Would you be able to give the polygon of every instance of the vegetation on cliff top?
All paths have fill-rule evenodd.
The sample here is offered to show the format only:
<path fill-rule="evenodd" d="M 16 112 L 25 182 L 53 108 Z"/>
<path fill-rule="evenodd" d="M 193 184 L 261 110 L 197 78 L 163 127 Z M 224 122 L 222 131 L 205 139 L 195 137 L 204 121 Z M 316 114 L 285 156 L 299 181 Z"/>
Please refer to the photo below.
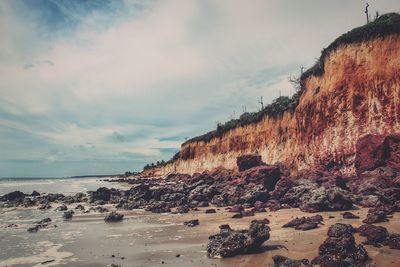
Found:
<path fill-rule="evenodd" d="M 400 14 L 396 13 L 389 13 L 381 16 L 369 23 L 360 27 L 355 28 L 339 37 L 326 48 L 322 50 L 320 57 L 314 65 L 303 73 L 295 82 L 296 92 L 292 97 L 282 96 L 278 98 L 258 112 L 245 112 L 237 119 L 233 119 L 224 123 L 218 123 L 217 129 L 193 138 L 186 141 L 183 145 L 195 142 L 208 142 L 214 138 L 220 138 L 227 132 L 235 128 L 244 126 L 260 122 L 266 116 L 273 118 L 277 118 L 287 111 L 294 112 L 304 89 L 303 83 L 309 76 L 321 76 L 324 72 L 324 63 L 325 59 L 331 52 L 336 50 L 339 46 L 350 44 L 364 42 L 378 37 L 382 37 L 394 34 L 400 34 Z M 172 159 L 166 162 L 158 162 L 157 164 L 147 165 L 144 169 L 150 169 L 157 166 L 162 166 L 172 162 L 181 157 L 179 151 Z"/>
<path fill-rule="evenodd" d="M 383 15 L 379 17 L 373 21 L 360 27 L 355 28 L 339 37 L 326 48 L 322 50 L 320 57 L 314 65 L 306 71 L 300 77 L 302 81 L 311 76 L 321 76 L 324 72 L 324 63 L 325 59 L 331 52 L 336 50 L 340 46 L 354 43 L 358 43 L 370 40 L 378 37 L 382 37 L 387 36 L 391 34 L 400 34 L 400 14 L 396 13 L 389 13 Z"/>

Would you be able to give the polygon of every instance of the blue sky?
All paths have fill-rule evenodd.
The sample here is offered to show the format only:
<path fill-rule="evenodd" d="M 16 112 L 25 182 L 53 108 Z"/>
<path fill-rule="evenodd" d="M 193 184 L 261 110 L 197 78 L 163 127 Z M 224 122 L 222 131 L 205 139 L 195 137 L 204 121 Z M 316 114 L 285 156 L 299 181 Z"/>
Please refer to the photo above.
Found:
<path fill-rule="evenodd" d="M 21 176 L 65 176 L 85 174 L 120 173 L 129 170 L 139 170 L 147 163 L 172 157 L 185 139 L 213 129 L 218 121 L 225 121 L 240 114 L 244 105 L 249 112 L 259 109 L 257 99 L 262 95 L 267 103 L 281 94 L 290 95 L 294 92 L 287 80 L 288 76 L 298 74 L 300 65 L 308 67 L 319 57 L 320 51 L 339 35 L 365 22 L 364 1 L 320 1 L 314 0 L 296 1 L 284 0 L 264 1 L 208 0 L 150 1 L 5 0 L 0 3 L 0 177 Z M 400 11 L 398 0 L 369 1 L 371 12 Z"/>

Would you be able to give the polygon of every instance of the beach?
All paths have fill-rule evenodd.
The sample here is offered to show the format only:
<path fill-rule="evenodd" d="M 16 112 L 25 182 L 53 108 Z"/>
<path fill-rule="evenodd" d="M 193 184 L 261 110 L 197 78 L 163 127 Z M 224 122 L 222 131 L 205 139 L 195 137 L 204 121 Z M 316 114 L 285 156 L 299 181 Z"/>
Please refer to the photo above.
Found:
<path fill-rule="evenodd" d="M 232 213 L 223 208 L 215 208 L 217 213 L 205 215 L 205 207 L 185 214 L 156 214 L 142 210 L 118 211 L 124 215 L 124 221 L 115 223 L 105 223 L 103 213 L 89 214 L 77 212 L 71 221 L 63 220 L 60 212 L 52 210 L 42 211 L 35 208 L 1 208 L 0 234 L 1 238 L 0 266 L 104 266 L 113 263 L 123 266 L 266 266 L 273 266 L 272 256 L 280 254 L 295 259 L 307 258 L 311 259 L 318 255 L 318 246 L 325 240 L 328 227 L 335 223 L 349 223 L 356 227 L 362 224 L 360 219 L 343 219 L 340 212 L 318 212 L 324 219 L 324 224 L 315 229 L 307 231 L 299 231 L 281 226 L 295 217 L 311 215 L 296 209 L 284 209 L 274 212 L 266 212 L 258 213 L 254 216 L 237 219 L 232 219 Z M 220 259 L 211 259 L 206 256 L 206 248 L 209 236 L 218 233 L 220 224 L 228 224 L 234 229 L 246 229 L 253 219 L 270 219 L 271 236 L 259 253 Z M 366 244 L 365 248 L 372 259 L 367 266 L 399 266 L 400 262 L 398 251 L 384 247 L 377 248 Z M 42 217 L 52 217 L 51 225 L 34 233 L 27 233 L 27 227 Z M 396 212 L 390 221 L 377 224 L 385 227 L 391 232 L 400 232 L 399 216 Z M 186 227 L 183 222 L 192 219 L 199 219 L 200 224 L 195 227 Z M 363 208 L 352 211 L 363 219 L 367 213 L 367 209 Z M 355 234 L 356 242 L 361 243 L 365 238 Z M 13 222 L 18 227 L 6 227 Z M 83 203 L 74 203 L 71 208 Z"/>

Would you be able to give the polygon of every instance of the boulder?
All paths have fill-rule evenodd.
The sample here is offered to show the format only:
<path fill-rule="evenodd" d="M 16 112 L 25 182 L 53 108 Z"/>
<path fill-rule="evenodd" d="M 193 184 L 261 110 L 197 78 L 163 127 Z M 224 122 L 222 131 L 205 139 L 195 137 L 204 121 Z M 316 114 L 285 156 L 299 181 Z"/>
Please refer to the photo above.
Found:
<path fill-rule="evenodd" d="M 197 219 L 192 219 L 194 220 L 185 221 L 184 224 L 185 225 L 189 227 L 193 227 L 199 225 L 199 220 Z"/>
<path fill-rule="evenodd" d="M 117 213 L 116 211 L 112 211 L 111 213 L 107 214 L 105 218 L 104 217 L 104 221 L 108 223 L 113 222 L 119 222 L 123 220 L 124 215 L 122 214 Z"/>
<path fill-rule="evenodd" d="M 353 214 L 354 213 L 348 212 L 344 212 L 343 214 L 342 212 L 342 217 L 345 219 L 359 219 L 360 217 Z"/>
<path fill-rule="evenodd" d="M 378 246 L 386 241 L 389 236 L 389 233 L 385 227 L 372 225 L 369 224 L 365 224 L 356 229 L 358 233 L 360 233 L 361 236 L 365 236 L 367 238 L 367 242 L 363 242 L 366 244 L 370 244 L 373 245 Z"/>
<path fill-rule="evenodd" d="M 281 175 L 280 168 L 277 166 L 271 165 L 267 165 L 265 166 L 259 166 L 248 169 L 240 173 L 240 179 L 246 184 L 253 183 L 257 185 L 263 185 L 265 189 L 269 191 L 273 191 L 275 188 L 275 186 L 279 180 Z"/>
<path fill-rule="evenodd" d="M 322 267 L 345 266 L 364 266 L 365 262 L 369 260 L 368 253 L 362 245 L 357 245 L 354 238 L 353 233 L 354 229 L 351 225 L 335 224 L 329 228 L 328 233 L 328 238 L 320 245 L 319 250 L 319 256 L 312 260 L 312 264 L 317 264 Z"/>
<path fill-rule="evenodd" d="M 248 155 L 244 155 L 237 157 L 237 165 L 240 172 L 241 172 L 254 167 L 265 165 L 265 164 L 262 160 L 261 156 L 257 154 L 246 154 Z"/>
<path fill-rule="evenodd" d="M 74 212 L 73 210 L 70 210 L 63 213 L 63 218 L 66 220 L 72 219 Z"/>
<path fill-rule="evenodd" d="M 261 246 L 265 241 L 269 239 L 270 235 L 269 236 L 270 229 L 263 220 L 255 220 L 251 222 L 248 230 L 238 230 L 240 231 L 232 230 L 228 225 L 224 225 L 220 226 L 220 233 L 209 237 L 209 242 L 207 246 L 207 255 L 210 257 L 232 257 L 236 255 L 257 252 Z"/>
<path fill-rule="evenodd" d="M 2 196 L 1 199 L 4 201 L 13 201 L 21 199 L 21 200 L 25 198 L 26 194 L 22 193 L 24 192 L 18 191 L 14 191 L 12 192 L 11 192 Z"/>
<path fill-rule="evenodd" d="M 274 267 L 310 267 L 312 266 L 309 261 L 310 260 L 304 259 L 298 260 L 294 260 L 284 256 L 278 255 L 274 255 L 272 258 L 274 262 Z"/>
<path fill-rule="evenodd" d="M 297 218 L 297 217 L 284 225 L 281 227 L 285 228 L 289 227 L 294 228 L 297 230 L 301 230 L 304 231 L 317 228 L 319 224 L 321 224 L 323 220 L 322 216 L 318 215 L 316 215 L 311 217 L 307 217 Z"/>

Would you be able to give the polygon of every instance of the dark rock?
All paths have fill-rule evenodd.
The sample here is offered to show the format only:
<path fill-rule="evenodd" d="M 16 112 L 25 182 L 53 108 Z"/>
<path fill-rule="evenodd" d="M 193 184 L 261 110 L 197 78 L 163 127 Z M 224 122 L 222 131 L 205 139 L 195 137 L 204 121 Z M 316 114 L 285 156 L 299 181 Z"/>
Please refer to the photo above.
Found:
<path fill-rule="evenodd" d="M 249 169 L 240 173 L 241 180 L 242 180 L 247 184 L 252 183 L 260 185 L 263 185 L 265 189 L 269 191 L 273 191 L 275 188 L 275 186 L 279 180 L 281 175 L 280 168 L 277 166 L 272 165 L 269 165 L 265 166 L 260 166 Z"/>
<path fill-rule="evenodd" d="M 387 239 L 384 244 L 389 246 L 389 248 L 394 249 L 400 249 L 400 234 L 391 234 Z"/>
<path fill-rule="evenodd" d="M 216 213 L 216 210 L 214 209 L 208 209 L 204 212 L 207 214 Z"/>
<path fill-rule="evenodd" d="M 229 212 L 237 213 L 243 211 L 244 209 L 245 208 L 241 205 L 235 205 L 237 206 L 232 206 L 234 207 L 229 208 Z"/>
<path fill-rule="evenodd" d="M 356 229 L 351 226 L 353 225 L 347 224 L 337 223 L 329 227 L 327 234 L 329 237 L 333 237 L 352 236 L 356 231 Z"/>
<path fill-rule="evenodd" d="M 295 227 L 296 230 L 300 230 L 305 231 L 313 229 L 318 228 L 318 224 L 313 222 L 308 222 L 301 224 Z"/>
<path fill-rule="evenodd" d="M 304 259 L 299 260 L 295 260 L 279 255 L 275 255 L 272 257 L 274 262 L 274 267 L 305 267 L 312 266 L 309 261 L 310 260 Z"/>
<path fill-rule="evenodd" d="M 237 157 L 237 165 L 240 172 L 244 171 L 251 168 L 258 166 L 265 165 L 265 164 L 262 160 L 261 156 L 257 154 L 246 154 L 248 155 L 244 155 Z"/>
<path fill-rule="evenodd" d="M 64 211 L 68 210 L 68 207 L 64 204 L 63 204 L 59 206 L 54 210 L 59 211 Z"/>
<path fill-rule="evenodd" d="M 210 257 L 231 257 L 240 254 L 244 254 L 249 253 L 256 252 L 265 241 L 269 239 L 270 228 L 266 225 L 264 221 L 259 221 L 256 220 L 252 221 L 248 230 L 241 230 L 237 231 L 233 230 L 227 225 L 220 227 L 220 233 L 209 237 L 209 242 L 207 246 L 207 255 Z"/>
<path fill-rule="evenodd" d="M 158 202 L 148 206 L 146 209 L 148 211 L 150 211 L 154 213 L 162 213 L 171 212 L 171 210 L 169 204 L 166 202 Z"/>
<path fill-rule="evenodd" d="M 319 248 L 319 255 L 312 262 L 312 264 L 318 264 L 322 267 L 347 266 L 364 266 L 365 262 L 369 260 L 368 253 L 362 245 L 357 245 L 354 238 L 353 233 L 354 229 L 351 225 L 341 224 L 335 224 L 329 228 L 328 233 L 328 238 L 324 242 Z"/>
<path fill-rule="evenodd" d="M 83 210 L 81 211 L 85 210 L 85 207 L 83 205 L 80 204 L 76 206 L 75 209 L 78 210 Z"/>
<path fill-rule="evenodd" d="M 74 212 L 73 210 L 68 210 L 70 211 L 65 211 L 63 214 L 63 218 L 66 220 L 72 219 Z"/>
<path fill-rule="evenodd" d="M 359 232 L 361 236 L 366 236 L 367 240 L 366 244 L 377 245 L 381 244 L 382 243 L 389 237 L 389 233 L 386 228 L 385 228 L 381 226 L 377 226 L 368 224 L 365 224 L 357 228 L 357 232 Z"/>
<path fill-rule="evenodd" d="M 27 231 L 32 233 L 37 232 L 39 231 L 39 227 L 37 224 L 36 226 L 28 228 Z"/>
<path fill-rule="evenodd" d="M 11 192 L 2 196 L 1 199 L 4 201 L 11 201 L 20 200 L 25 198 L 26 194 L 25 194 L 20 191 L 14 191 L 12 192 Z"/>
<path fill-rule="evenodd" d="M 188 213 L 190 209 L 189 207 L 185 205 L 186 206 L 181 206 L 177 207 L 177 212 L 182 214 L 184 213 Z"/>
<path fill-rule="evenodd" d="M 44 203 L 37 208 L 43 210 L 44 209 L 48 209 L 52 208 L 51 204 L 49 202 L 45 202 L 47 203 Z"/>
<path fill-rule="evenodd" d="M 354 213 L 349 212 L 345 212 L 343 213 L 342 214 L 343 218 L 346 219 L 359 219 L 360 217 L 353 214 Z"/>
<path fill-rule="evenodd" d="M 303 211 L 308 212 L 329 211 L 348 210 L 352 208 L 352 202 L 351 197 L 349 192 L 342 189 L 338 187 L 331 187 L 329 188 L 321 187 L 309 191 L 303 194 L 300 198 L 300 209 Z"/>
<path fill-rule="evenodd" d="M 237 213 L 233 215 L 232 218 L 236 218 L 235 219 L 239 218 L 243 218 L 243 214 L 241 213 Z"/>
<path fill-rule="evenodd" d="M 392 211 L 390 208 L 388 209 L 384 207 L 379 207 L 375 208 L 372 208 L 368 210 L 367 218 L 362 221 L 363 223 L 370 224 L 388 221 L 388 215 L 392 213 Z"/>
<path fill-rule="evenodd" d="M 40 196 L 40 193 L 38 191 L 34 190 L 31 194 L 31 196 L 35 197 L 36 196 Z"/>
<path fill-rule="evenodd" d="M 321 224 L 323 220 L 322 216 L 318 215 L 314 215 L 316 216 L 309 217 L 305 217 L 297 218 L 297 217 L 289 222 L 282 226 L 283 228 L 290 227 L 294 228 L 297 230 L 302 230 L 304 231 L 317 228 L 319 224 Z"/>
<path fill-rule="evenodd" d="M 185 221 L 184 224 L 185 225 L 189 227 L 193 227 L 199 225 L 199 220 L 197 219 L 192 219 L 194 220 Z"/>
<path fill-rule="evenodd" d="M 116 211 L 112 211 L 111 213 L 107 214 L 105 218 L 104 217 L 104 221 L 108 223 L 113 222 L 119 222 L 123 220 L 124 215 L 122 214 L 117 213 Z"/>

